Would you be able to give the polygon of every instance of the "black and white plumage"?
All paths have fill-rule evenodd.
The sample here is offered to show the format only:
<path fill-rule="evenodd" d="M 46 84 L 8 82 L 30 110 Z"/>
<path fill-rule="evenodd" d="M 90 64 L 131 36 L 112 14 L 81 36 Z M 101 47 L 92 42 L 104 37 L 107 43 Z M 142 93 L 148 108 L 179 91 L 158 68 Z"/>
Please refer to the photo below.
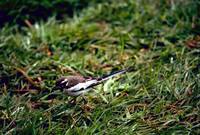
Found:
<path fill-rule="evenodd" d="M 66 93 L 70 96 L 78 96 L 83 94 L 91 90 L 91 88 L 92 88 L 97 85 L 100 84 L 109 79 L 120 74 L 121 74 L 125 73 L 133 70 L 129 69 L 123 69 L 125 70 L 121 70 L 99 78 L 86 77 L 80 76 L 70 76 L 62 77 L 56 81 L 56 87 L 63 90 Z"/>

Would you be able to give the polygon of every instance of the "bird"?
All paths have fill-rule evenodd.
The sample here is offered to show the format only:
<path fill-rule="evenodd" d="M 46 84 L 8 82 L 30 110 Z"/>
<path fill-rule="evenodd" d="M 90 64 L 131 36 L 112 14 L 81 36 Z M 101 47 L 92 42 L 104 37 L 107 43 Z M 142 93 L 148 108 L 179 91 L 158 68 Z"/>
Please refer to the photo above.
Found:
<path fill-rule="evenodd" d="M 98 85 L 104 82 L 109 79 L 121 74 L 123 74 L 127 72 L 133 71 L 133 68 L 129 68 L 125 69 L 110 73 L 111 74 L 105 75 L 103 76 L 98 78 L 92 77 L 85 77 L 80 75 L 70 76 L 65 76 L 60 78 L 56 81 L 56 85 L 55 87 L 64 91 L 67 95 L 75 97 L 82 95 L 83 95 L 87 92 L 91 90 L 93 87 Z"/>

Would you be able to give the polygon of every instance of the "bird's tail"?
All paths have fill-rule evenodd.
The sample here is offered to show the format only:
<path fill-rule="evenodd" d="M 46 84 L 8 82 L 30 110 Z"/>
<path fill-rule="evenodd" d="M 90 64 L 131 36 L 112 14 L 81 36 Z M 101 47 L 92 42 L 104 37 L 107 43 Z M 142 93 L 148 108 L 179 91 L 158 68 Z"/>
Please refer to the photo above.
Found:
<path fill-rule="evenodd" d="M 102 77 L 98 78 L 99 83 L 100 83 L 111 78 L 121 74 L 125 74 L 123 73 L 134 71 L 134 69 L 132 68 L 129 68 L 121 70 L 108 74 L 110 75 L 106 75 Z"/>

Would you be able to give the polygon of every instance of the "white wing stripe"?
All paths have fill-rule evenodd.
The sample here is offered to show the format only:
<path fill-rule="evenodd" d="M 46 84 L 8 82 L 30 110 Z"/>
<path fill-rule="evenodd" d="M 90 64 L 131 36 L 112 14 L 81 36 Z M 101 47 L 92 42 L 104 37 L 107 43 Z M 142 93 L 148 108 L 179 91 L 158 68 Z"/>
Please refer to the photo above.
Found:
<path fill-rule="evenodd" d="M 76 85 L 68 89 L 70 91 L 78 91 L 82 89 L 86 89 L 90 86 L 98 82 L 97 80 L 91 80 L 83 83 L 79 83 Z"/>

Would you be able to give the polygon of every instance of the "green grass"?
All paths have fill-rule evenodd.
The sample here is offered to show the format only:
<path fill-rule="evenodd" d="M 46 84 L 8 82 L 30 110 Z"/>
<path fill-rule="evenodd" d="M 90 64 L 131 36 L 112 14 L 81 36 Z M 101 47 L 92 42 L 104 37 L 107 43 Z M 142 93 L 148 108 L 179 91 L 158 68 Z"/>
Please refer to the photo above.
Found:
<path fill-rule="evenodd" d="M 174 1 L 160 1 L 146 0 L 125 1 L 115 0 L 117 1 L 102 2 L 91 5 L 75 15 L 71 18 L 67 18 L 61 23 L 52 18 L 45 22 L 41 22 L 18 29 L 19 26 L 6 26 L 1 29 L 0 34 L 0 87 L 1 91 L 0 102 L 0 133 L 3 134 L 200 134 L 200 62 L 199 33 L 198 28 L 200 24 L 198 11 L 200 3 L 196 0 L 187 1 L 183 0 L 178 2 Z M 88 93 L 85 97 L 89 103 L 85 104 L 80 96 L 75 104 L 69 103 L 72 98 L 59 91 L 53 91 L 56 79 L 63 75 L 81 74 L 87 76 L 100 76 L 114 70 L 122 69 L 128 67 L 133 67 L 137 70 L 108 81 L 99 86 L 95 87 L 94 91 Z M 192 43 L 193 47 L 188 45 Z"/>

